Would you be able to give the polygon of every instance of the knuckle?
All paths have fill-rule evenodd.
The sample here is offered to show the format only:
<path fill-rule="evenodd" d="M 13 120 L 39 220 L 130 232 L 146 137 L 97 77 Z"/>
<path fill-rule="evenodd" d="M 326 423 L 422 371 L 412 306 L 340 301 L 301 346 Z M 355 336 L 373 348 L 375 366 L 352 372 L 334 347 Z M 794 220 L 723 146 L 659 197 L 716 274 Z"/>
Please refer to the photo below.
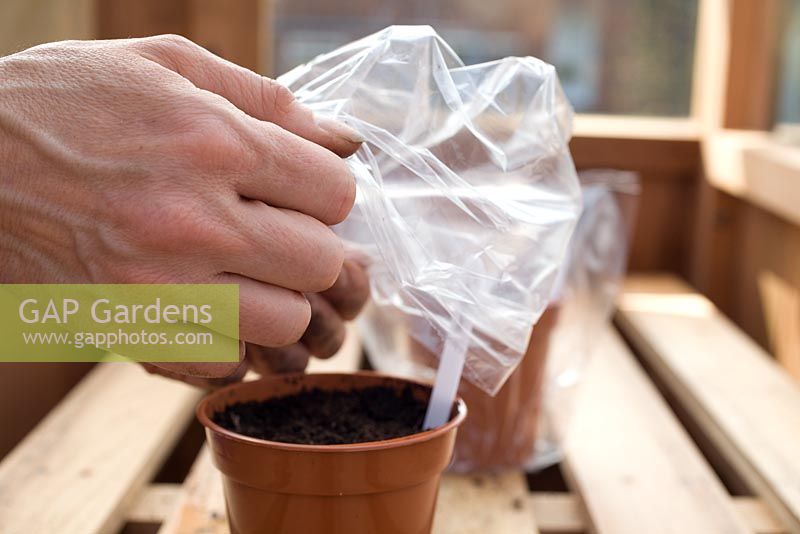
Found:
<path fill-rule="evenodd" d="M 203 219 L 200 213 L 194 207 L 193 203 L 179 202 L 174 202 L 161 207 L 160 212 L 157 216 L 152 219 L 154 224 L 163 231 L 174 231 L 177 237 L 192 239 L 192 236 L 200 235 L 206 229 L 202 223 Z M 172 241 L 173 236 L 167 236 L 167 241 Z"/>
<path fill-rule="evenodd" d="M 262 222 L 258 227 L 258 232 L 271 234 L 274 239 L 267 242 L 262 242 L 264 252 L 271 255 L 284 273 L 290 273 L 292 289 L 307 292 L 320 292 L 330 287 L 337 279 L 344 261 L 344 248 L 341 241 L 330 228 L 311 216 L 289 210 L 282 210 L 284 216 L 273 221 Z M 278 247 L 273 249 L 277 239 Z"/>
<path fill-rule="evenodd" d="M 174 34 L 164 34 L 145 38 L 137 40 L 135 46 L 145 54 L 156 61 L 156 62 L 180 72 L 180 66 L 186 63 L 187 57 L 193 56 L 199 47 L 189 39 L 180 35 Z"/>
<path fill-rule="evenodd" d="M 348 215 L 352 209 L 356 198 L 356 186 L 355 179 L 344 161 L 333 153 L 313 144 L 311 150 L 297 150 L 298 159 L 305 172 L 306 179 L 311 187 L 317 191 L 319 198 L 326 198 L 325 207 L 319 215 L 319 220 L 328 225 L 334 225 L 343 221 Z"/>
<path fill-rule="evenodd" d="M 199 206 L 190 199 L 183 196 L 176 198 L 176 195 L 163 195 L 160 199 L 154 200 L 146 205 L 132 206 L 126 217 L 126 226 L 141 239 L 145 249 L 155 252 L 173 252 L 174 250 L 205 246 L 206 236 L 213 235 L 216 231 Z"/>
<path fill-rule="evenodd" d="M 330 213 L 326 216 L 330 224 L 337 224 L 345 220 L 351 211 L 354 205 L 357 191 L 355 181 L 345 166 L 344 175 L 338 182 L 334 188 L 334 192 L 331 196 Z"/>
<path fill-rule="evenodd" d="M 195 46 L 193 42 L 184 36 L 177 34 L 162 34 L 164 35 L 155 36 L 153 40 L 164 46 L 177 50 L 188 50 Z"/>
<path fill-rule="evenodd" d="M 310 282 L 310 286 L 309 291 L 319 292 L 330 288 L 336 281 L 341 271 L 344 259 L 344 248 L 342 242 L 333 232 L 330 228 L 324 226 L 324 231 L 320 233 L 318 240 L 313 249 L 308 257 L 312 260 L 316 272 L 314 278 Z"/>
<path fill-rule="evenodd" d="M 243 168 L 249 160 L 248 153 L 237 131 L 225 120 L 212 114 L 206 114 L 185 119 L 187 122 L 173 138 L 174 148 L 178 154 L 183 155 L 196 168 L 212 171 L 229 170 L 239 167 Z"/>
<path fill-rule="evenodd" d="M 261 104 L 269 114 L 284 115 L 290 113 L 296 102 L 295 96 L 288 88 L 277 82 L 267 77 L 261 77 L 260 82 L 260 92 Z"/>
<path fill-rule="evenodd" d="M 276 346 L 288 346 L 300 340 L 309 325 L 312 316 L 310 303 L 302 293 L 291 291 L 288 297 L 289 302 L 285 303 L 287 312 L 284 316 L 284 327 L 281 331 L 276 333 Z"/>

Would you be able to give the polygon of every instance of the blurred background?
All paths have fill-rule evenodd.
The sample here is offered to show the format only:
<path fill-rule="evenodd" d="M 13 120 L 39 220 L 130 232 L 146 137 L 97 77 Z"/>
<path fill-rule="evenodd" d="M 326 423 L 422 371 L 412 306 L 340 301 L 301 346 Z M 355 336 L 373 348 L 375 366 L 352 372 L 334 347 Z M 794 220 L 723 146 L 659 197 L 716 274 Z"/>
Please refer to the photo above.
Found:
<path fill-rule="evenodd" d="M 735 323 L 774 355 L 795 377 L 800 378 L 800 127 L 800 0 L 406 0 L 0 0 L 0 56 L 40 43 L 64 39 L 121 38 L 167 33 L 183 34 L 221 56 L 268 75 L 276 75 L 323 52 L 392 24 L 429 24 L 435 27 L 468 64 L 513 55 L 535 55 L 555 65 L 567 94 L 578 113 L 571 147 L 578 168 L 611 168 L 635 171 L 642 177 L 642 192 L 630 259 L 630 271 L 667 271 L 679 274 L 712 299 Z M 45 392 L 22 411 L 0 413 L 5 428 L 0 440 L 0 457 L 86 372 L 86 366 L 6 366 L 0 368 L 0 392 L 35 387 Z"/>
<path fill-rule="evenodd" d="M 367 0 L 327 3 L 311 0 L 278 2 L 275 17 L 275 69 L 280 73 L 321 53 L 392 24 L 428 24 L 434 26 L 467 64 L 480 63 L 508 56 L 533 55 L 556 65 L 565 90 L 577 112 L 685 116 L 689 114 L 692 62 L 697 16 L 697 2 L 692 0 L 554 1 L 506 0 L 489 3 L 478 0 L 413 1 L 375 2 Z"/>

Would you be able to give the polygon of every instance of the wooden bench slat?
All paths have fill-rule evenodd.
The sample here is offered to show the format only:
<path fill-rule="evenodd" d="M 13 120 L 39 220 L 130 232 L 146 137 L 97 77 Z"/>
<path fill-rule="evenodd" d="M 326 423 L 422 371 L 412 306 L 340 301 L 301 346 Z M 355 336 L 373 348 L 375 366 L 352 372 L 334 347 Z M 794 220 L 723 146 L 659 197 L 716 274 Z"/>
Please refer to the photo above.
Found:
<path fill-rule="evenodd" d="M 107 363 L 98 365 L 0 464 L 0 533 L 21 534 L 55 532 L 62 534 L 112 533 L 118 530 L 128 509 L 140 491 L 150 480 L 189 422 L 200 392 L 184 384 L 149 375 L 135 363 Z"/>
<path fill-rule="evenodd" d="M 149 523 L 155 523 L 160 524 L 170 517 L 183 497 L 183 490 L 182 485 L 174 483 L 154 483 L 143 488 L 133 504 L 128 510 L 125 517 L 126 522 Z"/>
<path fill-rule="evenodd" d="M 526 495 L 534 521 L 541 531 L 550 534 L 585 534 L 588 523 L 579 497 L 571 493 L 557 492 L 534 492 Z M 128 513 L 127 521 L 145 523 L 161 523 L 171 516 L 184 492 L 182 484 L 169 484 L 157 483 L 145 488 L 138 500 Z M 751 497 L 732 497 L 733 504 L 737 512 L 753 534 L 789 534 L 773 513 L 760 499 Z M 445 488 L 447 484 L 443 483 L 443 492 L 451 490 Z M 520 529 L 512 532 L 528 532 Z"/>
<path fill-rule="evenodd" d="M 433 534 L 505 534 L 509 533 L 532 534 L 538 533 L 531 508 L 527 498 L 528 493 L 525 478 L 521 472 L 510 472 L 502 475 L 474 477 L 470 476 L 446 475 L 442 479 Z M 179 508 L 162 527 L 158 534 L 187 534 L 197 532 L 208 534 L 229 534 L 225 516 L 225 504 L 220 475 L 211 462 L 209 451 L 204 447 L 186 482 L 186 495 Z"/>
<path fill-rule="evenodd" d="M 597 348 L 580 390 L 572 419 L 559 422 L 561 429 L 569 428 L 562 468 L 569 484 L 582 499 L 593 531 L 602 534 L 676 533 L 730 534 L 750 532 L 735 511 L 727 493 L 688 435 L 615 331 L 610 326 L 597 342 Z"/>
<path fill-rule="evenodd" d="M 184 484 L 184 492 L 183 497 L 171 516 L 162 525 L 158 534 L 190 534 L 194 533 L 213 534 L 229 534 L 221 476 L 213 464 L 208 447 L 204 444 Z"/>
<path fill-rule="evenodd" d="M 582 503 L 578 497 L 570 493 L 537 492 L 529 495 L 529 499 L 536 522 L 541 530 L 550 534 L 585 534 L 587 526 L 587 522 Z"/>
<path fill-rule="evenodd" d="M 541 530 L 550 534 L 583 534 L 587 532 L 588 525 L 580 498 L 576 495 L 569 493 L 556 493 L 534 492 L 529 497 L 535 518 Z M 777 519 L 769 508 L 759 498 L 745 497 L 732 497 L 732 503 L 737 512 L 753 534 L 788 534 L 787 530 Z"/>
<path fill-rule="evenodd" d="M 782 522 L 777 518 L 772 509 L 763 502 L 760 498 L 750 497 L 734 497 L 733 500 L 737 512 L 744 522 L 749 525 L 752 532 L 756 534 L 789 534 L 789 532 Z"/>
<path fill-rule="evenodd" d="M 723 456 L 765 502 L 771 506 L 792 532 L 800 532 L 800 386 L 763 350 L 717 310 L 712 303 L 676 277 L 664 275 L 630 277 L 618 306 L 617 320 L 622 330 Z"/>
<path fill-rule="evenodd" d="M 539 534 L 528 496 L 527 482 L 521 472 L 508 472 L 501 474 L 476 476 L 448 474 L 442 478 L 437 504 L 437 510 L 434 522 L 433 534 Z"/>

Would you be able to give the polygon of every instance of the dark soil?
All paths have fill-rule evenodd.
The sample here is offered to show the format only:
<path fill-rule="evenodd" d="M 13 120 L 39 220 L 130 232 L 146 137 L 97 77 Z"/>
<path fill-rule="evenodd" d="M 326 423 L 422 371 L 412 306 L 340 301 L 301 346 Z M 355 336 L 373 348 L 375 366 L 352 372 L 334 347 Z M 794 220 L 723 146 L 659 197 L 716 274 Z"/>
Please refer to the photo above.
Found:
<path fill-rule="evenodd" d="M 213 415 L 214 422 L 227 429 L 240 434 L 256 438 L 287 443 L 325 445 L 361 443 L 401 437 L 420 432 L 426 408 L 426 403 L 414 397 L 409 386 L 399 392 L 387 387 L 373 387 L 365 389 L 350 391 L 327 391 L 312 389 L 293 395 L 266 400 L 234 404 Z"/>

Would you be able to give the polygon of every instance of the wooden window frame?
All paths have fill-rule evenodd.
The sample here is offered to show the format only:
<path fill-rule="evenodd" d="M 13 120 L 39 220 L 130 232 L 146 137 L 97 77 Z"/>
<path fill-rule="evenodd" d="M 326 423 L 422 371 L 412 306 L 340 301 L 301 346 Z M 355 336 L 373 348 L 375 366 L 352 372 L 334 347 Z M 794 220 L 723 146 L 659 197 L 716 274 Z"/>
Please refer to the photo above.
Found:
<path fill-rule="evenodd" d="M 781 0 L 701 0 L 698 26 L 693 95 L 693 116 L 703 128 L 701 138 L 705 177 L 714 188 L 759 206 L 796 224 L 800 224 L 800 151 L 781 142 L 769 131 L 772 127 L 775 95 L 774 83 L 778 40 L 777 29 Z"/>

